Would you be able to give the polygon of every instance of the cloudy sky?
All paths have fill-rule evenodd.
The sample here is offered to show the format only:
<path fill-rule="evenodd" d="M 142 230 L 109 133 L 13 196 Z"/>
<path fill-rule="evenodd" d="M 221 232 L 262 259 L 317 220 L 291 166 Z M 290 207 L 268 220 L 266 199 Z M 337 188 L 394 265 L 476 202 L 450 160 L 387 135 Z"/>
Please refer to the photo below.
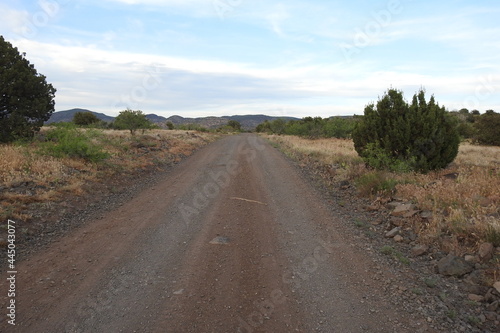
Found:
<path fill-rule="evenodd" d="M 420 87 L 424 87 L 429 95 L 434 94 L 438 102 L 451 110 L 463 108 L 500 111 L 500 2 L 496 0 L 444 0 L 440 1 L 414 0 L 310 0 L 306 1 L 248 0 L 40 0 L 3 0 L 0 4 L 0 34 L 26 55 L 29 61 L 57 88 L 56 109 L 84 108 L 113 115 L 126 108 L 137 109 L 167 117 L 171 115 L 194 116 L 246 114 L 288 115 L 300 117 L 362 114 L 365 105 L 376 100 L 390 87 L 401 89 L 409 100 Z"/>

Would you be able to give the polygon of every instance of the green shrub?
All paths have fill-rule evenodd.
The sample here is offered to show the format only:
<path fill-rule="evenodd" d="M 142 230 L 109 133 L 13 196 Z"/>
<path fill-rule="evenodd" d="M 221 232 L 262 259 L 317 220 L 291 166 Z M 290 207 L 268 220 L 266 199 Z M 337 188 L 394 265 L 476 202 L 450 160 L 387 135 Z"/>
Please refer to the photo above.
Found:
<path fill-rule="evenodd" d="M 42 152 L 55 157 L 64 157 L 64 156 L 80 158 L 93 162 L 98 162 L 107 158 L 110 155 L 102 150 L 104 149 L 98 144 L 93 141 L 101 134 L 96 130 L 90 130 L 84 131 L 77 129 L 75 125 L 70 123 L 62 123 L 47 132 L 46 137 L 47 142 L 42 143 Z"/>
<path fill-rule="evenodd" d="M 456 157 L 460 140 L 456 127 L 456 123 L 446 111 L 435 102 L 434 95 L 427 103 L 423 89 L 413 96 L 411 106 L 403 99 L 403 92 L 394 89 L 389 89 L 383 97 L 376 104 L 370 104 L 366 106 L 363 117 L 357 122 L 352 135 L 356 151 L 371 166 L 382 169 L 400 169 L 405 170 L 410 169 L 423 172 L 446 167 Z M 378 157 L 383 160 L 377 162 Z"/>
<path fill-rule="evenodd" d="M 332 117 L 325 123 L 324 128 L 324 133 L 325 137 L 346 138 L 350 138 L 355 125 L 355 121 L 353 119 L 349 119 L 340 117 Z"/>
<path fill-rule="evenodd" d="M 380 249 L 380 250 L 382 254 L 387 255 L 391 255 L 393 254 L 395 250 L 391 246 L 385 245 Z"/>
<path fill-rule="evenodd" d="M 206 128 L 198 124 L 188 123 L 186 124 L 182 124 L 177 126 L 178 129 L 183 130 L 192 130 L 202 132 L 206 132 L 210 131 Z"/>
<path fill-rule="evenodd" d="M 386 150 L 382 149 L 379 145 L 377 141 L 373 143 L 368 143 L 365 149 L 364 154 L 364 160 L 366 164 L 373 168 L 380 170 L 389 170 L 395 172 L 401 173 L 405 172 L 409 172 L 413 170 L 415 165 L 415 157 L 411 157 L 407 160 L 399 159 L 389 155 Z"/>
<path fill-rule="evenodd" d="M 488 145 L 493 145 L 500 146 L 500 113 L 497 113 L 489 109 L 486 113 L 478 117 L 474 125 L 476 132 L 475 138 L 478 143 Z"/>
<path fill-rule="evenodd" d="M 100 121 L 94 113 L 90 112 L 78 112 L 74 114 L 73 119 L 73 123 L 74 123 L 79 126 L 86 126 L 98 123 Z"/>
<path fill-rule="evenodd" d="M 476 130 L 473 123 L 463 121 L 459 121 L 457 125 L 457 130 L 462 140 L 463 139 L 470 139 L 475 137 L 476 135 Z"/>

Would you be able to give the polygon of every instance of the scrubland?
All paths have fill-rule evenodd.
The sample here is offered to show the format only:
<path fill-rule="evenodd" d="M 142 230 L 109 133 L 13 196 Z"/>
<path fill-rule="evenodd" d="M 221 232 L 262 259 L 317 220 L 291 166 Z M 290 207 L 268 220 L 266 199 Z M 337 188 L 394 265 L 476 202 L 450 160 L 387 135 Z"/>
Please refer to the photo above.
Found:
<path fill-rule="evenodd" d="M 457 159 L 445 169 L 424 174 L 414 173 L 399 173 L 371 170 L 366 167 L 363 161 L 357 154 L 352 141 L 345 139 L 323 139 L 311 140 L 293 136 L 284 136 L 268 135 L 267 138 L 279 146 L 288 154 L 301 162 L 303 166 L 312 167 L 314 171 L 332 185 L 347 182 L 354 184 L 358 193 L 362 196 L 369 197 L 375 202 L 384 202 L 395 199 L 413 203 L 422 211 L 426 211 L 431 217 L 427 219 L 414 219 L 409 221 L 419 236 L 419 241 L 436 244 L 448 252 L 452 251 L 458 254 L 466 253 L 477 247 L 481 242 L 490 242 L 500 247 L 500 147 L 483 146 L 461 143 Z"/>
<path fill-rule="evenodd" d="M 217 134 L 175 130 L 149 130 L 144 133 L 131 136 L 129 131 L 68 128 L 57 129 L 44 127 L 33 142 L 0 145 L 0 216 L 2 220 L 11 219 L 28 222 L 32 217 L 29 212 L 33 210 L 33 205 L 43 208 L 55 202 L 64 200 L 69 196 L 81 196 L 88 193 L 91 183 L 103 183 L 112 178 L 174 163 L 189 155 L 196 149 L 216 139 Z"/>

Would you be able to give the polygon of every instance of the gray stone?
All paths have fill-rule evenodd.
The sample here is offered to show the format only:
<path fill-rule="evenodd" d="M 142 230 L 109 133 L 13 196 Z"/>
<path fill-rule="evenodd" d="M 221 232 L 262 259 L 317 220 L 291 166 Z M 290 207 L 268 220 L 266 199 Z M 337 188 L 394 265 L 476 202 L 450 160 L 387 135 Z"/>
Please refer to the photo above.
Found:
<path fill-rule="evenodd" d="M 469 263 L 474 264 L 478 262 L 479 260 L 477 256 L 471 255 L 465 255 L 464 258 L 465 261 Z"/>
<path fill-rule="evenodd" d="M 393 237 L 394 241 L 398 242 L 402 242 L 404 239 L 401 235 L 397 235 Z"/>
<path fill-rule="evenodd" d="M 438 261 L 437 265 L 439 273 L 443 275 L 460 277 L 472 271 L 473 267 L 462 258 L 449 254 L 444 258 Z"/>
<path fill-rule="evenodd" d="M 489 261 L 493 256 L 495 249 L 492 243 L 483 243 L 481 244 L 480 245 L 478 251 L 479 258 L 483 261 Z"/>
<path fill-rule="evenodd" d="M 443 177 L 449 179 L 454 180 L 458 178 L 459 174 L 455 172 L 451 172 L 453 173 L 448 173 L 443 175 Z"/>
<path fill-rule="evenodd" d="M 433 213 L 431 211 L 425 210 L 420 213 L 420 216 L 425 219 L 431 219 L 433 217 Z"/>
<path fill-rule="evenodd" d="M 385 236 L 387 238 L 392 238 L 398 234 L 400 233 L 401 229 L 400 227 L 396 227 L 386 233 Z"/>
<path fill-rule="evenodd" d="M 230 241 L 229 237 L 223 236 L 217 236 L 209 242 L 210 244 L 221 245 L 229 244 L 230 242 Z"/>
<path fill-rule="evenodd" d="M 484 296 L 479 295 L 475 294 L 469 294 L 468 297 L 469 300 L 476 302 L 480 302 L 484 301 Z"/>
<path fill-rule="evenodd" d="M 419 213 L 419 211 L 414 209 L 409 211 L 408 210 L 405 214 L 401 215 L 405 218 L 410 218 L 414 216 L 418 213 Z"/>
<path fill-rule="evenodd" d="M 493 287 L 499 294 L 500 292 L 500 281 L 496 281 L 493 285 Z"/>
<path fill-rule="evenodd" d="M 388 203 L 387 202 L 386 207 L 389 209 L 393 209 L 401 205 L 402 205 L 402 203 L 397 201 L 393 201 Z"/>
<path fill-rule="evenodd" d="M 396 206 L 391 214 L 394 216 L 403 216 L 408 213 L 415 210 L 415 205 L 406 203 L 408 204 L 400 204 Z"/>
<path fill-rule="evenodd" d="M 420 245 L 416 245 L 416 246 L 412 248 L 411 252 L 414 257 L 420 256 L 426 254 L 429 248 L 427 245 L 422 244 Z"/>

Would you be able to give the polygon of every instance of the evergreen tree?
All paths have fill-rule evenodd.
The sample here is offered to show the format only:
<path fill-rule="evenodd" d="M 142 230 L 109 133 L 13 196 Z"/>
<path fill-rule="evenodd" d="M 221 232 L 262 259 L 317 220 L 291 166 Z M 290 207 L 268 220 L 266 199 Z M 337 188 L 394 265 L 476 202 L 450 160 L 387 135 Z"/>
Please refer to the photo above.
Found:
<path fill-rule="evenodd" d="M 428 103 L 425 98 L 425 90 L 420 90 L 413 98 L 410 106 L 404 99 L 402 92 L 395 89 L 389 89 L 383 97 L 376 104 L 370 104 L 365 108 L 364 117 L 357 123 L 352 135 L 356 150 L 360 156 L 364 157 L 367 163 L 375 167 L 391 168 L 405 164 L 409 169 L 424 172 L 445 167 L 455 158 L 458 152 L 459 138 L 455 123 L 445 110 L 436 103 L 433 95 Z"/>
<path fill-rule="evenodd" d="M 54 100 L 56 89 L 50 84 L 46 83 L 46 77 L 38 73 L 34 66 L 25 58 L 25 54 L 20 54 L 17 48 L 0 36 L 0 142 L 9 142 L 23 138 L 32 138 L 35 132 L 39 130 L 43 123 L 49 119 L 54 110 L 55 103 Z"/>
<path fill-rule="evenodd" d="M 94 113 L 90 112 L 78 112 L 74 114 L 73 119 L 73 123 L 80 126 L 86 126 L 94 124 L 99 122 L 100 121 Z"/>

